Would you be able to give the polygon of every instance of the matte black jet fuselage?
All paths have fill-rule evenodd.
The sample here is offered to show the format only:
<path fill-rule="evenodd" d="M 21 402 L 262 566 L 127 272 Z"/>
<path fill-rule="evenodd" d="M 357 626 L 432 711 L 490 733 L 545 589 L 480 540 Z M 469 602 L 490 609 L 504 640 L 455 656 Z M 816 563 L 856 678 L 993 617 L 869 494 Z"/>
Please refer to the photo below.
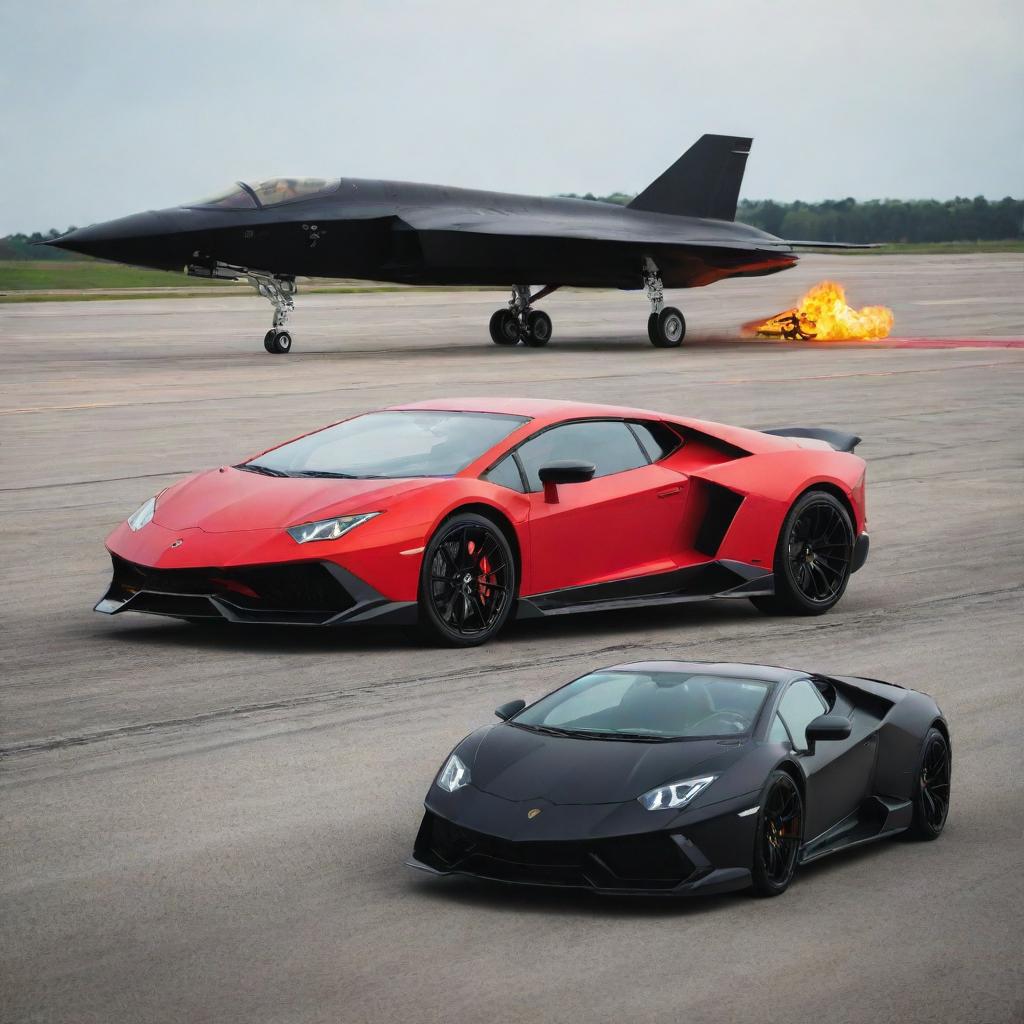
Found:
<path fill-rule="evenodd" d="M 296 277 L 354 278 L 407 284 L 512 286 L 511 301 L 491 315 L 488 330 L 495 345 L 547 346 L 552 334 L 551 318 L 533 304 L 560 286 L 645 289 L 650 303 L 647 336 L 656 347 L 679 347 L 687 329 L 682 311 L 664 303 L 664 289 L 697 287 L 728 278 L 771 274 L 796 264 L 795 248 L 820 244 L 786 241 L 734 220 L 751 138 L 705 134 L 626 207 L 586 200 L 536 197 L 403 182 L 356 179 L 274 179 L 252 184 L 242 183 L 213 200 L 138 215 L 74 231 L 47 244 L 111 260 L 223 279 L 246 278 L 274 307 L 273 325 L 263 339 L 268 353 L 290 352 L 292 339 L 286 325 L 293 309 Z"/>
<path fill-rule="evenodd" d="M 588 287 L 639 288 L 644 257 L 653 258 L 667 288 L 700 286 L 726 277 L 769 274 L 792 266 L 796 259 L 775 236 L 737 222 L 635 210 L 606 203 L 566 198 L 544 198 L 413 183 L 343 178 L 335 192 L 251 210 L 190 206 L 148 212 L 84 228 L 58 240 L 62 246 L 102 258 L 162 269 L 221 264 L 287 277 L 304 276 L 351 278 L 422 284 L 506 285 L 517 281 Z"/>

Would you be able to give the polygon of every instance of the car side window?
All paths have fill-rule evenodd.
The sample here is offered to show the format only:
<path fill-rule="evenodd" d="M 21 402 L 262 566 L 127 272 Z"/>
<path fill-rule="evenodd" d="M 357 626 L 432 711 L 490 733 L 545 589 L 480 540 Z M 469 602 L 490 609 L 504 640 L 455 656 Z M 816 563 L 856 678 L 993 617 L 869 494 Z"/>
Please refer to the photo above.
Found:
<path fill-rule="evenodd" d="M 513 456 L 508 455 L 484 475 L 484 479 L 494 484 L 522 493 L 524 489 L 518 466 Z"/>
<path fill-rule="evenodd" d="M 786 743 L 790 742 L 789 735 L 781 718 L 777 713 L 774 717 L 768 736 L 768 741 L 774 743 Z"/>
<path fill-rule="evenodd" d="M 543 466 L 561 460 L 584 461 L 596 465 L 595 477 L 602 477 L 647 465 L 648 461 L 635 436 L 623 421 L 582 421 L 562 425 L 546 430 L 523 443 L 517 451 L 525 470 L 530 491 L 535 492 L 543 489 L 538 473 Z"/>
<path fill-rule="evenodd" d="M 808 745 L 806 738 L 806 727 L 812 721 L 826 712 L 825 702 L 810 681 L 806 679 L 799 679 L 790 685 L 780 702 L 778 712 L 788 729 L 798 749 L 806 750 Z"/>
<path fill-rule="evenodd" d="M 652 462 L 656 462 L 666 457 L 682 445 L 682 438 L 664 424 L 656 421 L 631 421 L 630 425 L 637 436 L 643 448 Z"/>

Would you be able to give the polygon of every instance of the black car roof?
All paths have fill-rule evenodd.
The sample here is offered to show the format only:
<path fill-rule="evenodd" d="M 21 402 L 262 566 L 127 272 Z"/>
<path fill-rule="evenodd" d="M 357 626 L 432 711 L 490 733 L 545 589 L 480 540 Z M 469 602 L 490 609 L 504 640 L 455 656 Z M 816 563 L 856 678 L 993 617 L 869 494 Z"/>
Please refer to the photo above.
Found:
<path fill-rule="evenodd" d="M 605 667 L 605 671 L 625 670 L 649 673 L 665 672 L 682 673 L 700 673 L 728 678 L 753 679 L 779 683 L 806 676 L 808 673 L 793 669 L 771 666 L 736 663 L 721 663 L 690 661 L 675 661 L 665 660 L 628 663 Z"/>

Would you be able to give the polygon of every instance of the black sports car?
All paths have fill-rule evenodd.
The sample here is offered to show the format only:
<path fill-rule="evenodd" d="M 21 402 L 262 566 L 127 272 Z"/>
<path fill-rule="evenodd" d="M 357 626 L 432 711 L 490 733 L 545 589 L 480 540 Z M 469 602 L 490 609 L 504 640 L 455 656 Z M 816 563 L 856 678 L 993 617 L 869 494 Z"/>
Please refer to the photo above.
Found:
<path fill-rule="evenodd" d="M 710 893 L 751 887 L 757 895 L 774 896 L 786 890 L 797 866 L 838 851 L 908 830 L 921 839 L 935 839 L 943 830 L 950 802 L 951 750 L 948 726 L 936 702 L 923 693 L 867 678 L 819 675 L 774 667 L 661 661 L 613 666 L 580 677 L 528 706 L 518 699 L 495 710 L 502 722 L 470 733 L 449 755 L 430 789 L 410 865 L 437 874 L 468 874 L 506 882 L 587 889 L 605 893 Z"/>

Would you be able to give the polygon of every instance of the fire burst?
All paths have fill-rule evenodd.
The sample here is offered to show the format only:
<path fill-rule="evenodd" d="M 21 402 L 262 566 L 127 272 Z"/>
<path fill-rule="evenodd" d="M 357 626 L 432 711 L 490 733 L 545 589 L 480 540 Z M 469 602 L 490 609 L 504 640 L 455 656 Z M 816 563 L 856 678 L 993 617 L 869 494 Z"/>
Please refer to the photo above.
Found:
<path fill-rule="evenodd" d="M 797 306 L 763 321 L 756 321 L 745 326 L 761 337 L 780 337 L 787 340 L 857 340 L 886 338 L 894 325 L 894 315 L 891 309 L 883 306 L 867 306 L 858 310 L 847 305 L 844 288 L 836 282 L 824 281 L 811 288 L 802 298 Z"/>

